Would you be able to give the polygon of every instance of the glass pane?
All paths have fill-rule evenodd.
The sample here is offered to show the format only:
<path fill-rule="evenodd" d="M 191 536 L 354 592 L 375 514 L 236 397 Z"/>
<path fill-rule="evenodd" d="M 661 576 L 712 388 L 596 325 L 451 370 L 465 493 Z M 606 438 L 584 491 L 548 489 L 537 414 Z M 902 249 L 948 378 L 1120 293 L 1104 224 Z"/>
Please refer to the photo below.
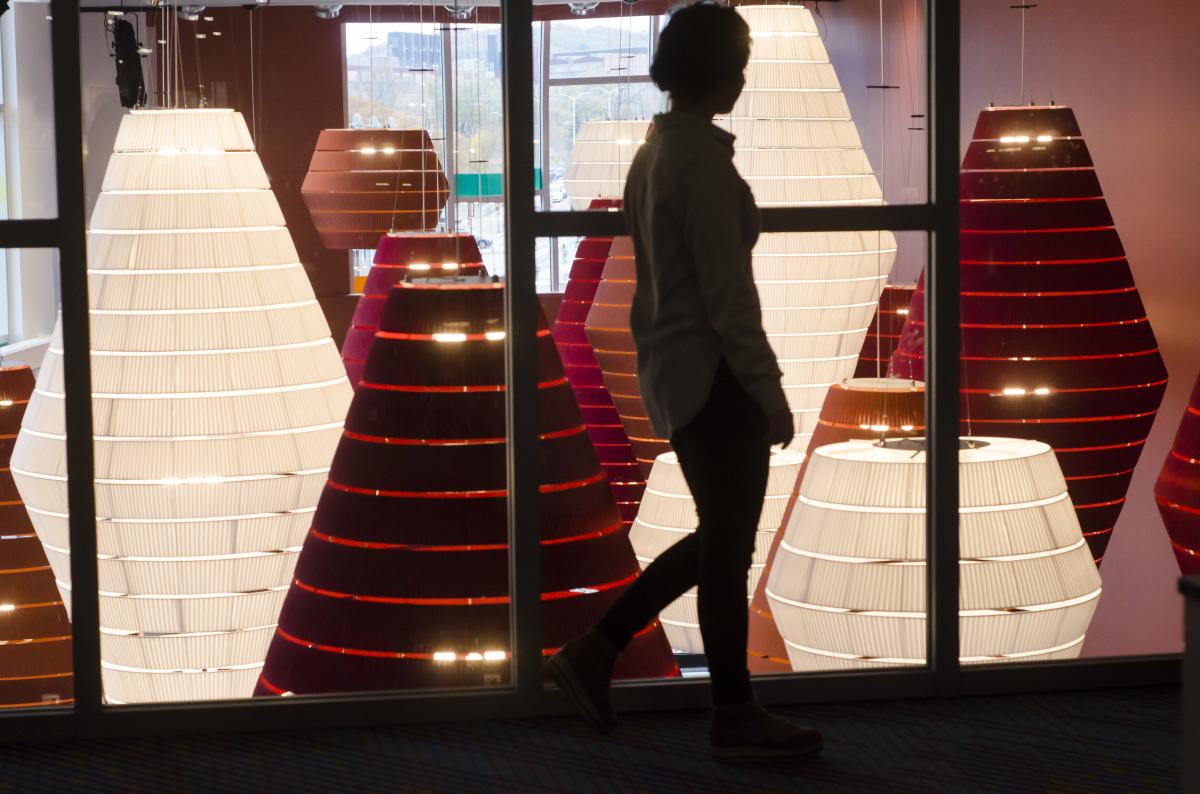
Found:
<path fill-rule="evenodd" d="M 964 634 L 962 654 L 968 662 L 1065 660 L 1180 651 L 1183 609 L 1174 583 L 1181 571 L 1195 572 L 1199 468 L 1191 398 L 1200 356 L 1187 328 L 1197 289 L 1187 248 L 1171 243 L 1173 232 L 1187 222 L 1195 199 L 1183 184 L 1161 179 L 1161 190 L 1146 192 L 1146 175 L 1172 168 L 1170 142 L 1190 129 L 1188 122 L 1153 110 L 1195 92 L 1192 81 L 1158 65 L 1153 53 L 1190 41 L 1200 29 L 1195 14 L 1163 10 L 1147 13 L 1141 21 L 1149 38 L 1133 43 L 1128 69 L 1104 56 L 1105 50 L 1127 41 L 1122 15 L 1112 8 L 1090 16 L 1087 35 L 1065 23 L 1084 3 L 1011 8 L 964 7 L 962 215 L 963 433 L 1014 440 L 988 443 L 1026 448 L 1036 483 L 1012 482 L 1001 495 L 1010 502 L 1048 501 L 1039 511 L 1010 512 L 1008 536 L 1020 543 L 1007 552 L 1032 558 L 1005 562 L 1007 587 L 987 592 L 986 567 L 967 560 L 999 553 L 982 529 L 963 533 L 964 610 L 1024 608 L 1026 616 L 974 618 L 975 631 Z M 1129 140 L 1138 141 L 1136 162 L 1127 157 Z M 964 486 L 963 499 L 978 498 Z"/>
<path fill-rule="evenodd" d="M 70 592 L 65 586 L 70 580 L 65 510 L 66 469 L 65 459 L 47 460 L 38 455 L 39 433 L 62 438 L 62 395 L 61 340 L 49 337 L 58 308 L 53 275 L 58 265 L 56 250 L 10 249 L 3 253 L 21 288 L 1 308 L 16 337 L 0 349 L 5 363 L 0 368 L 0 571 L 0 710 L 65 705 L 73 703 L 72 632 L 69 620 Z M 41 392 L 51 392 L 48 400 Z M 35 398 L 35 383 L 40 392 Z"/>
<path fill-rule="evenodd" d="M 153 108 L 122 114 L 110 129 L 89 130 L 88 151 L 106 176 L 95 182 L 90 224 L 91 314 L 105 700 L 110 704 L 251 698 L 398 689 L 504 687 L 510 683 L 503 282 L 491 279 L 504 248 L 471 231 L 503 230 L 501 127 L 499 96 L 498 26 L 469 20 L 379 22 L 377 9 L 356 9 L 343 20 L 320 18 L 309 8 L 211 9 L 188 19 L 170 11 L 148 15 L 167 40 L 151 58 L 152 90 L 160 86 L 154 65 L 178 46 L 181 63 L 200 65 L 162 82 L 173 90 Z M 85 114 L 112 104 L 110 89 L 85 94 Z M 297 84 L 306 86 L 305 102 L 294 101 Z M 233 40 L 255 42 L 255 57 Z"/>
<path fill-rule="evenodd" d="M 882 436 L 891 442 L 924 434 L 924 390 L 921 383 L 887 377 L 890 360 L 928 249 L 922 233 L 857 232 L 763 235 L 754 252 L 754 268 L 763 307 L 764 326 L 784 372 L 784 387 L 795 417 L 797 436 L 791 449 L 773 454 L 747 587 L 750 626 L 749 663 L 755 673 L 810 671 L 924 664 L 924 504 L 910 505 L 895 533 L 882 533 L 850 505 L 868 504 L 875 494 L 869 478 L 847 480 L 861 484 L 862 493 L 819 494 L 830 477 L 818 474 L 805 491 L 801 484 L 807 456 L 829 469 L 847 465 L 835 456 L 872 450 Z M 698 527 L 695 505 L 671 445 L 650 424 L 640 394 L 629 315 L 637 273 L 630 239 L 586 238 L 578 243 L 565 292 L 553 324 L 553 336 L 631 547 L 641 569 Z M 677 671 L 660 653 L 669 646 L 683 675 L 707 674 L 694 589 L 661 611 L 658 622 L 639 632 L 623 664 L 627 677 L 674 676 Z M 858 591 L 841 592 L 834 583 L 859 576 Z M 870 584 L 885 573 L 895 578 L 875 591 Z M 625 589 L 622 585 L 601 601 L 608 605 Z"/>
<path fill-rule="evenodd" d="M 0 84 L 3 127 L 0 144 L 0 218 L 25 219 L 51 218 L 57 216 L 56 167 L 52 76 L 50 4 L 45 2 L 16 3 L 0 17 Z M 106 58 L 101 73 L 108 84 L 112 84 L 114 69 L 112 58 Z M 85 75 L 90 64 L 84 63 Z"/>
<path fill-rule="evenodd" d="M 553 79 L 574 78 L 608 78 L 615 81 L 625 77 L 648 74 L 657 20 L 656 16 L 634 15 L 636 8 L 628 12 L 622 7 L 622 17 L 566 20 L 551 21 L 550 60 L 549 78 Z"/>

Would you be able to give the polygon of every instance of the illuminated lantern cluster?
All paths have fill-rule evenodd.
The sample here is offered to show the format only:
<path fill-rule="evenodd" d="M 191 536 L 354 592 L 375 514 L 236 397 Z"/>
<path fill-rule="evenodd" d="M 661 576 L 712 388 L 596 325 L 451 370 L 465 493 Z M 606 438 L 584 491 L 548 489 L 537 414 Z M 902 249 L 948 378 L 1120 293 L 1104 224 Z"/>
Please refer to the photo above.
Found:
<path fill-rule="evenodd" d="M 854 378 L 834 385 L 829 391 L 808 449 L 809 457 L 818 447 L 857 439 L 903 438 L 925 435 L 925 390 L 923 384 L 900 379 Z M 797 493 L 793 489 L 778 532 L 774 533 L 766 559 L 764 575 L 759 578 L 750 608 L 748 642 L 748 667 L 755 672 L 788 672 L 791 667 L 783 641 L 779 634 L 764 587 L 784 536 L 784 529 L 795 509 Z M 797 482 L 803 477 L 803 467 Z"/>
<path fill-rule="evenodd" d="M 110 703 L 245 698 L 252 692 L 338 439 L 352 392 L 336 349 L 241 115 L 230 109 L 133 111 L 123 118 L 89 228 L 89 279 L 101 653 L 105 694 Z M 68 606 L 71 592 L 61 327 L 53 336 L 12 457 L 12 472 Z"/>
<path fill-rule="evenodd" d="M 565 291 L 553 326 L 552 335 L 562 360 L 565 374 L 572 387 L 586 427 L 624 523 L 631 526 L 645 488 L 645 481 L 612 398 L 605 385 L 596 355 L 585 333 L 584 324 L 593 302 L 613 241 L 610 237 L 587 237 L 580 242 Z M 619 200 L 594 199 L 589 208 L 602 210 L 619 207 Z"/>
<path fill-rule="evenodd" d="M 893 354 L 899 342 L 900 336 L 909 312 L 915 285 L 897 285 L 889 284 L 884 287 L 875 316 L 869 328 L 860 353 L 854 378 L 879 378 L 888 374 Z"/>
<path fill-rule="evenodd" d="M 798 499 L 767 581 L 766 592 L 794 671 L 826 671 L 924 664 L 926 647 L 925 450 L 923 439 L 902 439 L 883 443 L 862 440 L 824 446 L 815 450 L 800 486 Z M 1046 444 L 1026 439 L 966 438 L 960 451 L 960 657 L 963 664 L 1060 660 L 1077 658 L 1101 592 L 1100 578 L 1083 537 L 1054 453 Z"/>
<path fill-rule="evenodd" d="M 73 702 L 71 628 L 49 564 L 15 486 L 9 466 L 9 460 L 28 401 L 34 390 L 34 376 L 28 366 L 0 367 L 0 709 L 69 703 Z"/>
<path fill-rule="evenodd" d="M 961 385 L 963 432 L 1042 440 L 1055 449 L 1096 563 L 1100 563 L 1126 498 L 1127 488 L 1167 386 L 1167 373 L 1084 140 L 1069 107 L 993 107 L 981 112 L 961 173 Z M 892 374 L 919 379 L 924 377 L 924 282 L 915 292 L 909 317 L 893 361 Z"/>
<path fill-rule="evenodd" d="M 645 497 L 629 536 L 643 570 L 665 550 L 698 528 L 696 507 L 675 453 L 669 452 L 660 456 L 654 463 Z M 802 454 L 783 451 L 771 455 L 767 489 L 755 541 L 755 548 L 748 577 L 747 599 L 753 594 L 765 567 L 768 550 L 781 523 L 804 458 Z M 660 620 L 674 650 L 689 653 L 703 653 L 703 644 L 699 623 L 697 589 L 693 588 L 660 612 Z M 724 527 L 717 527 L 709 531 L 721 531 Z"/>
<path fill-rule="evenodd" d="M 429 135 L 425 130 L 355 129 L 326 129 L 320 133 L 301 192 L 323 245 L 332 249 L 374 249 L 380 236 L 390 231 L 421 231 L 435 228 L 449 196 L 449 184 Z"/>
<path fill-rule="evenodd" d="M 260 695 L 445 686 L 477 686 L 510 681 L 510 621 L 507 501 L 503 286 L 477 279 L 403 281 L 392 290 L 347 419 L 345 431 L 300 560 L 257 691 Z M 546 655 L 594 622 L 638 574 L 637 564 L 543 318 L 538 324 L 543 638 Z M 663 631 L 654 623 L 635 638 L 620 661 L 618 676 L 653 677 L 677 674 Z"/>
<path fill-rule="evenodd" d="M 1156 500 L 1168 531 L 1177 560 L 1184 575 L 1200 574 L 1200 377 L 1198 377 L 1173 445 L 1160 473 L 1154 491 Z"/>
<path fill-rule="evenodd" d="M 475 238 L 471 234 L 389 233 L 379 237 L 372 267 L 367 276 L 362 294 L 356 303 L 353 317 L 342 347 L 342 356 L 351 384 L 356 387 L 390 290 L 397 283 L 408 277 L 433 277 L 478 274 L 484 265 Z"/>

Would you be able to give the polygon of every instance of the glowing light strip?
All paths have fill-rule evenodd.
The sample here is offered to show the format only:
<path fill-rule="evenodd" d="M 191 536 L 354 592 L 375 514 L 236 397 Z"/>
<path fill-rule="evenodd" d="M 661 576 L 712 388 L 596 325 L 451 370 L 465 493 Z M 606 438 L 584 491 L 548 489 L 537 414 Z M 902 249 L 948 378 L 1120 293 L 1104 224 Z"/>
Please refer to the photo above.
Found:
<path fill-rule="evenodd" d="M 149 309 L 127 310 L 105 309 L 89 309 L 89 315 L 98 316 L 174 316 L 243 313 L 292 309 L 318 305 L 316 298 L 298 301 L 265 305 L 255 305 L 209 308 L 185 309 Z"/>
<path fill-rule="evenodd" d="M 244 482 L 272 480 L 324 475 L 330 471 L 328 467 L 291 472 L 245 475 L 181 478 L 128 479 L 106 478 L 97 478 L 93 481 L 98 484 L 119 486 L 130 485 L 203 485 L 224 484 L 232 482 Z M 53 475 L 14 469 L 15 473 L 35 479 L 64 482 L 68 479 L 66 475 Z"/>
<path fill-rule="evenodd" d="M 331 645 L 301 639 L 278 627 L 275 632 L 281 639 L 307 649 L 337 654 L 370 658 L 399 660 L 440 661 L 439 654 L 448 652 L 412 652 L 370 650 Z M 276 695 L 283 695 L 286 691 L 269 683 L 266 679 L 259 677 L 264 686 Z M 507 659 L 487 659 L 481 654 L 478 660 L 464 658 L 458 661 L 503 661 Z M 454 652 L 449 652 L 454 657 Z"/>
<path fill-rule="evenodd" d="M 304 267 L 300 263 L 292 263 L 265 265 L 252 265 L 231 267 L 195 268 L 166 268 L 146 269 L 132 268 L 112 269 L 88 268 L 86 272 L 90 275 L 121 276 L 169 275 L 181 275 L 253 272 L 295 269 Z"/>
<path fill-rule="evenodd" d="M 1098 598 L 1101 593 L 1101 587 L 1087 594 L 1050 603 L 995 609 L 959 609 L 959 617 L 986 617 L 1017 614 L 1055 611 L 1081 605 Z M 858 616 L 924 620 L 927 616 L 924 611 L 913 612 L 881 610 L 861 610 L 812 604 L 793 600 L 780 595 L 767 588 L 766 593 L 771 598 L 791 606 L 803 609 L 833 614 L 850 614 Z"/>
<path fill-rule="evenodd" d="M 486 544 L 450 545 L 413 544 L 358 540 L 335 536 L 321 532 L 314 527 L 309 530 L 312 536 L 324 542 L 350 547 L 374 550 L 392 550 L 397 551 L 446 553 L 508 550 L 508 543 Z M 549 546 L 559 545 L 604 537 L 623 528 L 623 523 L 619 521 L 605 528 L 567 537 L 540 540 L 538 545 Z"/>
<path fill-rule="evenodd" d="M 429 499 L 474 499 L 507 498 L 508 489 L 441 491 L 408 491 L 375 489 L 346 485 L 330 479 L 327 483 L 327 487 L 347 493 L 379 497 Z M 552 493 L 582 488 L 605 480 L 604 474 L 601 472 L 589 477 L 569 482 L 545 484 L 539 485 L 539 493 Z"/>
<path fill-rule="evenodd" d="M 345 375 L 341 377 L 325 381 L 289 386 L 264 387 L 239 390 L 226 390 L 210 392 L 156 393 L 93 393 L 93 399 L 123 400 L 142 399 L 148 400 L 167 399 L 204 399 L 214 397 L 234 397 L 263 394 L 288 393 L 323 389 L 349 381 Z M 56 399 L 66 399 L 63 394 L 36 389 L 35 392 L 44 396 Z"/>
<path fill-rule="evenodd" d="M 234 440 L 244 438 L 285 436 L 339 429 L 343 427 L 343 421 L 319 425 L 285 429 L 249 431 L 238 433 L 179 436 L 94 436 L 94 441 L 109 443 L 150 443 L 161 442 Z M 66 434 L 53 434 L 25 428 L 24 432 L 29 435 L 56 441 L 65 441 Z"/>
<path fill-rule="evenodd" d="M 101 553 L 97 554 L 97 560 L 120 562 L 199 562 L 267 558 L 298 554 L 302 547 L 298 546 L 288 548 L 269 550 L 213 555 L 179 556 L 132 556 L 110 555 Z M 70 555 L 70 548 L 59 548 L 44 542 L 45 549 L 65 555 Z"/>
<path fill-rule="evenodd" d="M 222 598 L 236 598 L 249 597 L 266 593 L 286 593 L 288 586 L 282 585 L 241 592 L 222 592 L 175 594 L 149 594 L 121 592 L 99 590 L 98 594 L 102 597 L 136 600 L 187 601 Z M 68 592 L 72 589 L 70 584 L 56 579 L 58 586 Z M 168 633 L 161 636 L 172 636 Z"/>
<path fill-rule="evenodd" d="M 389 445 L 410 446 L 471 446 L 505 444 L 507 437 L 455 438 L 431 439 L 427 438 L 403 438 L 369 435 L 346 430 L 343 435 L 348 438 L 366 443 Z M 586 428 L 582 425 L 571 428 L 539 434 L 539 440 L 551 440 L 574 436 L 586 432 Z"/>
<path fill-rule="evenodd" d="M 359 382 L 359 387 L 374 390 L 403 392 L 455 394 L 460 393 L 501 393 L 507 390 L 507 384 L 493 384 L 450 386 L 406 385 L 396 384 L 384 384 L 363 380 Z M 569 384 L 565 376 L 564 377 L 538 383 L 538 389 L 549 389 Z"/>
<path fill-rule="evenodd" d="M 316 512 L 316 506 L 285 511 L 264 513 L 175 518 L 128 518 L 96 516 L 97 523 L 110 524 L 177 524 L 220 523 L 230 521 L 246 521 L 263 519 L 288 518 Z M 29 512 L 57 519 L 68 519 L 70 514 L 47 511 L 27 506 Z"/>
<path fill-rule="evenodd" d="M 804 504 L 820 509 L 842 512 L 881 514 L 923 515 L 926 511 L 926 507 L 895 507 L 854 505 L 833 503 L 816 500 L 802 494 L 797 497 Z M 1008 512 L 1046 506 L 1069 499 L 1069 493 L 1065 491 L 1060 494 L 1042 499 L 1010 504 L 967 507 L 960 506 L 959 514 L 975 514 Z"/>
<path fill-rule="evenodd" d="M 796 555 L 812 559 L 849 564 L 883 565 L 897 567 L 925 567 L 926 563 L 924 559 L 909 560 L 905 559 L 854 557 L 828 554 L 796 548 L 783 539 L 781 547 Z M 1011 562 L 1054 557 L 1069 553 L 1086 545 L 1086 541 L 1081 536 L 1080 540 L 1068 546 L 1042 551 L 1018 554 L 983 557 L 960 558 L 960 565 L 983 564 L 1001 562 Z"/>
<path fill-rule="evenodd" d="M 487 606 L 508 604 L 511 599 L 507 596 L 455 597 L 434 598 L 366 595 L 345 593 L 323 589 L 308 584 L 297 578 L 293 580 L 293 586 L 316 595 L 337 599 L 345 599 L 362 602 L 395 605 L 424 606 Z M 577 587 L 566 591 L 544 592 L 540 594 L 540 600 L 560 600 L 591 595 L 622 587 L 633 582 L 639 575 L 635 573 L 614 582 Z"/>
<path fill-rule="evenodd" d="M 136 674 L 164 675 L 183 674 L 216 674 L 258 669 L 263 668 L 265 662 L 259 662 L 234 665 L 227 665 L 209 668 L 140 668 L 116 664 L 102 659 L 101 664 L 103 669 Z"/>
<path fill-rule="evenodd" d="M 884 664 L 923 666 L 927 661 L 923 658 L 881 657 L 865 656 L 811 648 L 785 639 L 785 644 L 802 652 L 821 657 Z M 1030 651 L 1017 652 L 996 656 L 960 656 L 959 663 L 981 663 L 1031 657 L 1060 652 L 1081 644 L 1086 636 L 1081 634 L 1078 638 L 1058 646 Z"/>
<path fill-rule="evenodd" d="M 151 640 L 165 638 L 171 639 L 197 637 L 224 636 L 252 633 L 275 629 L 277 624 L 266 624 L 266 625 L 226 630 L 183 632 L 176 632 L 165 634 L 125 630 L 102 626 L 100 628 L 101 634 L 117 637 L 147 639 Z"/>
<path fill-rule="evenodd" d="M 91 349 L 90 354 L 94 357 L 124 357 L 153 358 L 185 356 L 233 355 L 249 353 L 269 352 L 323 347 L 335 344 L 329 336 L 315 340 L 277 345 L 241 348 L 149 351 L 124 351 Z M 60 348 L 49 347 L 47 352 L 62 356 L 64 351 Z"/>

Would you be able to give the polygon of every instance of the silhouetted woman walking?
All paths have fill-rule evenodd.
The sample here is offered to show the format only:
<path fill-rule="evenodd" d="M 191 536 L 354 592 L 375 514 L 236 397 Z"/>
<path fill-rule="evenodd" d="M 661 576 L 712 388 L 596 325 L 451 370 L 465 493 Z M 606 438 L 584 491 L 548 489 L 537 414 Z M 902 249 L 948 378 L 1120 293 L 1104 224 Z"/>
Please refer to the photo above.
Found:
<path fill-rule="evenodd" d="M 624 211 L 635 245 L 638 281 L 631 314 L 643 403 L 656 430 L 670 439 L 697 506 L 699 529 L 659 555 L 593 629 L 564 646 L 548 663 L 551 674 L 592 726 L 607 733 L 617 725 L 608 693 L 614 661 L 632 637 L 692 586 L 698 586 L 699 621 L 710 671 L 713 708 L 711 735 L 713 753 L 722 758 L 813 754 L 822 747 L 821 733 L 769 715 L 754 699 L 746 664 L 748 572 L 767 482 L 771 444 L 789 444 L 794 434 L 793 419 L 781 385 L 781 373 L 762 326 L 760 304 L 751 269 L 751 251 L 758 237 L 759 216 L 751 191 L 733 166 L 734 136 L 711 123 L 715 115 L 730 113 L 744 86 L 751 43 L 749 27 L 733 9 L 701 1 L 675 12 L 662 32 L 650 76 L 670 97 L 670 112 L 656 116 L 650 134 L 632 162 L 624 194 Z"/>

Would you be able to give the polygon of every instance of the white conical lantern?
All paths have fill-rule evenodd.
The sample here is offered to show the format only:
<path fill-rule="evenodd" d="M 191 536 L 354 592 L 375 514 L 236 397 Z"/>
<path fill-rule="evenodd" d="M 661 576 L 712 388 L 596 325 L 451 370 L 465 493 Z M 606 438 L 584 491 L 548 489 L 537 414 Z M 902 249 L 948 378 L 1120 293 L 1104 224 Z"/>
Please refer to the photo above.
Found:
<path fill-rule="evenodd" d="M 866 155 L 842 90 L 810 11 L 801 5 L 739 6 L 737 10 L 750 26 L 753 42 L 744 91 L 729 117 L 716 122 L 736 135 L 734 164 L 749 184 L 760 207 L 883 204 L 882 191 Z M 791 233 L 763 234 L 753 253 L 754 276 L 763 306 L 763 323 L 783 371 L 783 385 L 797 422 L 797 448 L 806 449 L 829 386 L 853 375 L 860 350 L 896 254 L 896 240 L 889 231 Z"/>
<path fill-rule="evenodd" d="M 564 188 L 571 200 L 573 210 L 587 210 L 593 199 L 622 199 L 629 166 L 638 148 L 645 142 L 650 120 L 592 120 L 584 123 L 577 133 L 568 168 L 564 177 Z"/>
<path fill-rule="evenodd" d="M 655 460 L 637 517 L 630 531 L 630 539 L 643 570 L 660 554 L 687 535 L 695 532 L 698 525 L 696 507 L 675 452 L 660 454 Z M 765 566 L 772 540 L 782 521 L 790 495 L 804 459 L 804 454 L 782 451 L 771 455 L 766 495 L 757 530 L 754 553 L 748 577 L 747 598 L 752 596 Z M 660 613 L 660 620 L 674 650 L 691 653 L 703 653 L 703 644 L 699 627 L 697 590 L 692 588 Z"/>
<path fill-rule="evenodd" d="M 860 440 L 818 447 L 811 458 L 765 590 L 794 671 L 838 670 L 924 664 L 926 643 L 926 456 L 923 438 L 880 443 Z M 1101 592 L 1101 584 L 1052 449 L 1042 442 L 1002 438 L 966 438 L 960 451 L 961 659 L 964 664 L 1044 661 L 1077 658 Z"/>
<path fill-rule="evenodd" d="M 108 702 L 141 702 L 249 697 L 253 689 L 342 427 L 352 390 L 242 116 L 229 109 L 133 111 L 123 118 L 88 233 L 97 527 L 103 679 Z M 13 453 L 12 470 L 68 606 L 71 589 L 60 329 L 56 330 Z"/>

